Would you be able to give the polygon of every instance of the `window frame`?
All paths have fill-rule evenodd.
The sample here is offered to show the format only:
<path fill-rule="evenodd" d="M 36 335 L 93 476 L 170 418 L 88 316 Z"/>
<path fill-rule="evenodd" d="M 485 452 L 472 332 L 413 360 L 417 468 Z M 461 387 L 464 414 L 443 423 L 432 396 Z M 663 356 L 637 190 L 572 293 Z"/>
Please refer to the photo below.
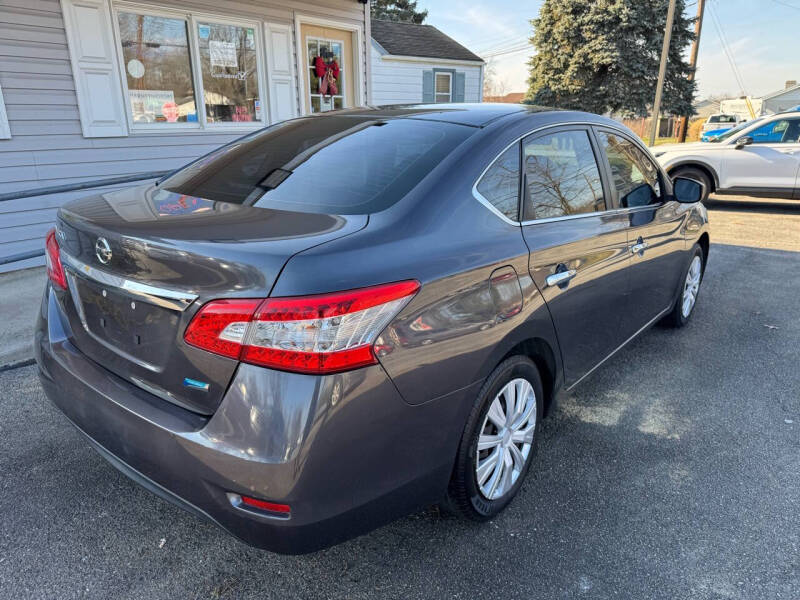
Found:
<path fill-rule="evenodd" d="M 612 210 L 623 211 L 632 211 L 658 208 L 664 205 L 668 196 L 665 184 L 665 179 L 660 166 L 654 159 L 650 158 L 649 153 L 643 145 L 635 140 L 630 136 L 619 130 L 605 126 L 599 125 L 592 125 L 592 136 L 595 140 L 603 162 L 604 177 L 608 182 L 610 195 L 606 197 L 611 199 Z M 606 152 L 597 136 L 597 132 L 602 132 L 618 136 L 632 144 L 642 152 L 646 160 L 649 160 L 655 168 L 659 180 L 660 196 L 660 202 L 637 207 L 621 207 L 618 191 L 613 183 L 613 172 Z"/>
<path fill-rule="evenodd" d="M 521 186 L 521 201 L 520 212 L 522 219 L 520 224 L 524 225 L 590 217 L 606 213 L 618 208 L 612 200 L 610 182 L 603 155 L 591 124 L 586 124 L 561 124 L 552 126 L 536 131 L 524 136 L 520 140 L 520 156 L 521 166 L 520 170 Z M 529 195 L 524 157 L 524 144 L 529 141 L 533 141 L 542 137 L 570 131 L 584 131 L 587 135 L 592 150 L 601 184 L 605 209 L 600 211 L 595 211 L 541 218 L 527 218 L 526 210 L 529 203 Z"/>
<path fill-rule="evenodd" d="M 447 94 L 447 102 L 442 103 L 453 103 L 453 96 L 454 72 L 447 70 L 438 70 L 434 69 L 434 104 L 438 104 L 437 96 L 444 96 L 446 93 L 437 91 L 437 78 L 441 75 L 447 75 L 449 83 L 449 90 Z"/>
<path fill-rule="evenodd" d="M 263 128 L 269 124 L 266 72 L 264 63 L 265 49 L 261 22 L 245 18 L 225 17 L 214 13 L 166 8 L 157 8 L 130 2 L 113 2 L 111 12 L 115 49 L 118 60 L 118 73 L 123 93 L 127 123 L 130 134 L 197 131 L 202 132 L 240 132 L 245 133 Z M 119 12 L 125 12 L 148 16 L 180 20 L 186 23 L 190 64 L 198 121 L 194 123 L 176 123 L 138 124 L 134 122 L 132 113 L 119 25 Z M 212 25 L 217 24 L 254 29 L 254 38 L 259 99 L 261 103 L 261 118 L 250 122 L 233 122 L 207 123 L 198 33 L 197 27 L 201 23 Z"/>
<path fill-rule="evenodd" d="M 2 88 L 0 85 L 0 140 L 5 139 L 10 139 L 12 138 L 8 119 L 6 109 Z"/>

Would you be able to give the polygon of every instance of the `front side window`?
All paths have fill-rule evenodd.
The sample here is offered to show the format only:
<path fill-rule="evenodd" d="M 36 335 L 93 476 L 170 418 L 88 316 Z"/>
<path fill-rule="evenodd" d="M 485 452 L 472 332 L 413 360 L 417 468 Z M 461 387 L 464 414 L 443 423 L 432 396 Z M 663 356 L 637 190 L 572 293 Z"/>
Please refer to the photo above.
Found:
<path fill-rule="evenodd" d="M 500 212 L 513 221 L 518 220 L 518 207 L 520 167 L 519 144 L 515 144 L 495 160 L 480 180 L 477 186 L 477 192 Z"/>
<path fill-rule="evenodd" d="M 523 160 L 526 183 L 525 219 L 536 219 L 551 218 L 606 210 L 600 175 L 588 133 L 584 130 L 573 130 L 544 135 L 523 143 Z"/>
<path fill-rule="evenodd" d="M 768 143 L 800 143 L 800 118 L 793 118 L 791 119 L 782 119 L 765 124 L 757 128 L 747 135 L 753 138 L 753 144 Z"/>
<path fill-rule="evenodd" d="M 137 124 L 194 122 L 198 120 L 196 107 L 188 35 L 187 22 L 182 19 L 120 12 L 118 16 L 124 68 L 127 80 L 128 96 L 133 122 Z"/>
<path fill-rule="evenodd" d="M 435 72 L 435 103 L 447 103 L 451 102 L 452 94 L 452 74 L 448 72 Z"/>
<path fill-rule="evenodd" d="M 257 66 L 257 59 L 254 28 L 200 22 L 197 27 L 199 52 L 203 86 L 203 95 L 207 123 L 228 122 L 249 122 L 261 120 L 261 106 Z"/>
<path fill-rule="evenodd" d="M 608 159 L 611 169 L 613 182 L 618 194 L 620 206 L 624 208 L 629 208 L 647 205 L 660 202 L 660 189 L 658 171 L 655 166 L 635 144 L 618 135 L 609 132 L 597 131 L 598 140 Z"/>
<path fill-rule="evenodd" d="M 328 214 L 367 214 L 380 211 L 401 199 L 462 142 L 475 132 L 472 128 L 459 125 L 407 119 L 386 120 L 332 115 L 324 119 L 308 117 L 285 122 L 242 138 L 179 171 L 161 183 L 159 188 L 192 197 L 291 211 Z"/>

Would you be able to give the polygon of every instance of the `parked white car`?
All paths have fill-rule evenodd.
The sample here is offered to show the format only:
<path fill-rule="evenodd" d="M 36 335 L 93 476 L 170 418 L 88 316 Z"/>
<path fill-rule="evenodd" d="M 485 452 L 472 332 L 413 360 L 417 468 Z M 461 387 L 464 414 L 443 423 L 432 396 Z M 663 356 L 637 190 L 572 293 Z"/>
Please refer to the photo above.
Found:
<path fill-rule="evenodd" d="M 730 114 L 718 113 L 709 116 L 703 125 L 702 129 L 702 133 L 719 129 L 730 129 L 744 122 L 744 119 L 740 116 L 736 114 Z"/>
<path fill-rule="evenodd" d="M 709 193 L 726 194 L 739 194 L 763 197 L 800 199 L 800 112 L 793 111 L 763 117 L 744 123 L 717 137 L 712 142 L 665 145 L 652 148 L 654 155 L 671 177 L 681 176 L 693 179 L 704 184 L 706 188 L 705 198 Z"/>

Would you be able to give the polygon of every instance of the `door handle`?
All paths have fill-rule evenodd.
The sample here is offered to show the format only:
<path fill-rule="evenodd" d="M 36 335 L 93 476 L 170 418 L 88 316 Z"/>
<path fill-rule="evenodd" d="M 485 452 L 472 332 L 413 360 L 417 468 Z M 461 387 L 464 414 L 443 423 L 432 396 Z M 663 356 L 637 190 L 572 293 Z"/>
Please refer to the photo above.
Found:
<path fill-rule="evenodd" d="M 648 242 L 640 241 L 633 245 L 632 245 L 630 249 L 632 254 L 643 254 L 645 249 L 648 247 Z"/>
<path fill-rule="evenodd" d="M 547 276 L 545 281 L 547 287 L 559 286 L 563 286 L 576 276 L 577 272 L 575 269 L 570 269 L 550 274 L 552 275 Z"/>

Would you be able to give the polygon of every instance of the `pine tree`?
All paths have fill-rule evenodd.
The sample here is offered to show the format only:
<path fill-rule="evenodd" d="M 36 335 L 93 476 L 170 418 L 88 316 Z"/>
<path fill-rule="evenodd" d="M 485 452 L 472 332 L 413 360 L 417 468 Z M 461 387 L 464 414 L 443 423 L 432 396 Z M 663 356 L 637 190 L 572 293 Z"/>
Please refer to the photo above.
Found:
<path fill-rule="evenodd" d="M 379 20 L 422 24 L 427 16 L 428 11 L 426 10 L 420 12 L 416 11 L 417 4 L 417 0 L 371 0 L 371 14 L 372 18 Z"/>
<path fill-rule="evenodd" d="M 654 99 L 667 12 L 668 0 L 545 0 L 537 19 L 531 21 L 535 31 L 531 41 L 539 52 L 529 60 L 530 72 L 527 100 L 533 103 L 599 113 L 613 112 L 627 116 L 648 116 Z M 677 0 L 662 103 L 663 112 L 679 115 L 691 113 L 695 84 L 686 80 L 690 69 L 682 51 L 694 38 L 691 28 L 695 20 L 684 16 L 685 0 Z"/>

